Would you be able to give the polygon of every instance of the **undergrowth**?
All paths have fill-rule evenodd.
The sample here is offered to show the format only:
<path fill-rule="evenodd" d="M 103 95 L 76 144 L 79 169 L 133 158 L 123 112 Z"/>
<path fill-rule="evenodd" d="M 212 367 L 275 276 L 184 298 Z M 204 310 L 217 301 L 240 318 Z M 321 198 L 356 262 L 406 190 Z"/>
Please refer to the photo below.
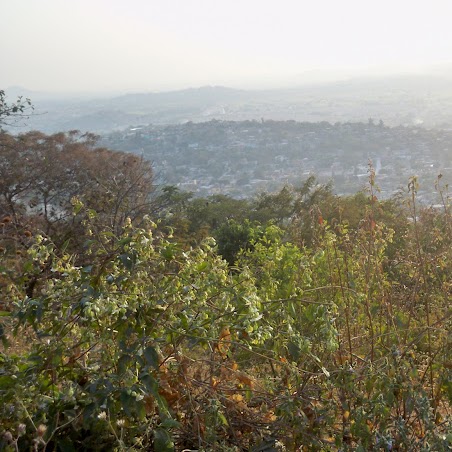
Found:
<path fill-rule="evenodd" d="M 139 229 L 128 222 L 119 237 L 95 227 L 96 211 L 87 212 L 85 224 L 89 237 L 82 266 L 77 256 L 57 249 L 49 238 L 36 233 L 21 261 L 2 250 L 3 311 L 0 331 L 5 346 L 0 356 L 0 450 L 102 450 L 295 451 L 308 450 L 405 451 L 450 450 L 452 446 L 451 404 L 452 398 L 452 312 L 450 306 L 452 274 L 450 212 L 447 190 L 437 180 L 443 210 L 421 208 L 416 201 L 417 179 L 410 180 L 408 201 L 397 213 L 404 216 L 403 228 L 395 230 L 381 220 L 381 207 L 372 169 L 365 213 L 356 227 L 351 227 L 342 212 L 329 222 L 314 205 L 310 210 L 310 222 L 294 220 L 285 231 L 275 225 L 255 226 L 252 243 L 240 252 L 232 267 L 218 255 L 215 242 L 208 237 L 198 247 L 181 247 L 172 237 L 160 234 L 151 221 Z M 310 228 L 311 246 L 304 246 L 296 239 L 301 228 Z M 33 294 L 25 292 L 28 282 L 36 281 Z M 78 212 L 86 208 L 75 199 Z"/>

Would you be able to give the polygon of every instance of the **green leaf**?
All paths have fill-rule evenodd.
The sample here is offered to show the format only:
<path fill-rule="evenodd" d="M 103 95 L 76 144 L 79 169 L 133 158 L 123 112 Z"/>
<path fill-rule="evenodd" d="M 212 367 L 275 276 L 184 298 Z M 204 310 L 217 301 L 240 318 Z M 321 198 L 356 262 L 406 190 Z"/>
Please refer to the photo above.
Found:
<path fill-rule="evenodd" d="M 287 346 L 289 354 L 293 359 L 294 361 L 298 361 L 301 355 L 301 351 L 299 347 L 294 343 L 293 342 L 289 342 Z"/>
<path fill-rule="evenodd" d="M 0 339 L 5 349 L 8 345 L 8 341 L 5 333 L 3 324 L 0 321 Z"/>
<path fill-rule="evenodd" d="M 81 270 L 82 273 L 91 273 L 93 268 L 93 265 L 90 265 L 83 267 Z"/>
<path fill-rule="evenodd" d="M 162 254 L 166 260 L 172 260 L 174 257 L 174 246 L 171 244 L 167 245 L 162 251 Z"/>
<path fill-rule="evenodd" d="M 126 372 L 132 359 L 130 355 L 124 354 L 119 358 L 118 363 L 118 374 L 120 375 Z"/>
<path fill-rule="evenodd" d="M 208 263 L 205 261 L 203 262 L 199 264 L 198 264 L 196 268 L 198 272 L 202 272 L 206 270 L 208 267 Z"/>
<path fill-rule="evenodd" d="M 132 417 L 132 413 L 134 408 L 134 404 L 136 403 L 136 398 L 134 397 L 130 394 L 130 390 L 126 389 L 121 392 L 120 397 L 121 404 L 124 411 L 128 417 Z"/>
<path fill-rule="evenodd" d="M 158 383 L 156 379 L 151 375 L 147 373 L 140 375 L 140 381 L 144 384 L 146 388 L 151 394 L 155 396 L 158 392 Z"/>
<path fill-rule="evenodd" d="M 34 266 L 33 261 L 29 260 L 27 261 L 26 261 L 23 267 L 23 271 L 26 273 L 27 272 L 31 272 L 33 270 Z"/>
<path fill-rule="evenodd" d="M 76 448 L 75 448 L 73 443 L 68 437 L 64 437 L 62 438 L 58 438 L 57 441 L 58 449 L 62 452 L 76 452 Z"/>
<path fill-rule="evenodd" d="M 138 419 L 142 421 L 145 419 L 146 415 L 146 409 L 145 404 L 142 400 L 140 401 L 135 400 L 135 409 Z"/>
<path fill-rule="evenodd" d="M 182 425 L 177 421 L 173 419 L 169 418 L 167 419 L 166 419 L 161 423 L 161 427 L 165 429 L 178 428 Z"/>
<path fill-rule="evenodd" d="M 161 452 L 172 452 L 176 449 L 174 447 L 174 443 L 172 440 L 170 433 L 166 430 L 162 428 L 158 428 L 154 430 L 154 450 Z"/>
<path fill-rule="evenodd" d="M 17 381 L 17 380 L 10 376 L 4 375 L 5 376 L 0 376 L 0 388 L 2 388 L 2 390 L 6 390 L 11 388 L 14 387 Z"/>
<path fill-rule="evenodd" d="M 148 346 L 144 351 L 144 356 L 148 365 L 152 366 L 153 367 L 157 370 L 159 369 L 159 360 L 158 355 L 154 347 L 150 346 Z"/>
<path fill-rule="evenodd" d="M 228 426 L 228 422 L 225 416 L 222 412 L 218 412 L 217 415 L 217 416 L 220 421 L 222 425 L 227 426 Z"/>
<path fill-rule="evenodd" d="M 84 408 L 83 415 L 83 420 L 86 425 L 89 426 L 92 421 L 92 419 L 96 410 L 96 404 L 94 403 L 90 403 Z"/>
<path fill-rule="evenodd" d="M 119 256 L 119 259 L 120 261 L 127 270 L 131 271 L 135 263 L 135 257 L 132 255 L 128 253 L 124 253 Z"/>
<path fill-rule="evenodd" d="M 119 247 L 120 246 L 123 246 L 130 243 L 132 240 L 132 238 L 130 237 L 126 237 L 122 239 L 118 242 Z"/>
<path fill-rule="evenodd" d="M 140 375 L 140 381 L 144 384 L 146 388 L 149 392 L 155 399 L 158 405 L 160 413 L 161 418 L 171 418 L 166 401 L 158 392 L 158 383 L 153 376 L 147 373 L 145 373 Z"/>
<path fill-rule="evenodd" d="M 79 201 L 75 202 L 75 203 L 73 207 L 73 211 L 74 215 L 77 215 L 81 210 L 83 206 L 83 204 Z"/>

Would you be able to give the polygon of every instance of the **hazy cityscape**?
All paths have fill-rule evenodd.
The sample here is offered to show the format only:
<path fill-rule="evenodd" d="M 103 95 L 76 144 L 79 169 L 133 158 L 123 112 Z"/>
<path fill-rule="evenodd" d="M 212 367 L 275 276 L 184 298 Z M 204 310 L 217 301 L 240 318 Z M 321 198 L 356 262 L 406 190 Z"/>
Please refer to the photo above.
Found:
<path fill-rule="evenodd" d="M 390 197 L 406 186 L 410 177 L 414 175 L 418 176 L 421 186 L 420 196 L 423 202 L 433 202 L 434 182 L 440 173 L 446 181 L 452 178 L 451 140 L 452 131 L 430 130 L 412 126 L 386 127 L 382 121 L 363 123 L 301 123 L 293 121 L 242 121 L 238 122 L 213 120 L 205 123 L 189 123 L 171 126 L 143 126 L 105 135 L 101 142 L 108 147 L 139 153 L 152 162 L 160 183 L 174 185 L 200 196 L 223 193 L 236 197 L 246 197 L 261 191 L 274 191 L 285 185 L 299 185 L 310 175 L 316 175 L 322 183 L 332 182 L 336 192 L 340 194 L 353 194 L 367 184 L 369 162 L 374 166 L 382 197 Z"/>
<path fill-rule="evenodd" d="M 451 180 L 452 90 L 449 77 L 412 76 L 408 77 L 365 78 L 276 90 L 240 90 L 223 87 L 205 87 L 158 93 L 140 93 L 94 99 L 47 99 L 37 96 L 32 115 L 6 128 L 14 133 L 37 129 L 47 133 L 74 130 L 98 133 L 101 144 L 114 149 L 135 153 L 152 161 L 158 186 L 174 185 L 197 196 L 223 193 L 240 199 L 260 192 L 278 190 L 284 185 L 297 185 L 312 174 L 324 183 L 332 182 L 336 194 L 351 194 L 363 189 L 366 182 L 368 163 L 375 166 L 382 198 L 391 197 L 405 187 L 410 177 L 417 176 L 420 183 L 420 200 L 425 203 L 436 203 L 435 180 L 441 174 L 446 185 Z M 17 87 L 12 94 L 19 94 Z"/>

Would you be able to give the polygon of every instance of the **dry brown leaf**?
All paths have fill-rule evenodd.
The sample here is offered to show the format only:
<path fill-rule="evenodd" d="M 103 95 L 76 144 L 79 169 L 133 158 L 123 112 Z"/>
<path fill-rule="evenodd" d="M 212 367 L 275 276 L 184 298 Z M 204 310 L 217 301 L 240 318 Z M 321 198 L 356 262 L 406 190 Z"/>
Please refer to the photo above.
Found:
<path fill-rule="evenodd" d="M 236 377 L 239 382 L 253 389 L 254 383 L 252 379 L 252 378 L 243 372 L 237 372 L 237 373 Z"/>
<path fill-rule="evenodd" d="M 230 328 L 226 326 L 224 327 L 223 327 L 220 333 L 219 338 L 217 345 L 217 349 L 220 354 L 224 357 L 226 356 L 228 351 L 229 351 L 231 339 L 231 334 L 229 329 Z"/>

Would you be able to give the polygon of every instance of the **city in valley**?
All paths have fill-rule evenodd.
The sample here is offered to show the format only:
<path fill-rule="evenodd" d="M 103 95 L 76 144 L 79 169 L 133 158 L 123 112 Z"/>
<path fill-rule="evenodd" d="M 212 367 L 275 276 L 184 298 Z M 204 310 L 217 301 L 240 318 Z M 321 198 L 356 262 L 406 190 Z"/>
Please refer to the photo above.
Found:
<path fill-rule="evenodd" d="M 352 79 L 340 82 L 309 85 L 296 88 L 265 90 L 240 90 L 215 86 L 166 92 L 131 94 L 93 99 L 53 99 L 42 93 L 25 93 L 36 98 L 34 114 L 18 127 L 11 128 L 15 133 L 36 128 L 48 133 L 75 129 L 97 133 L 101 138 L 100 143 L 113 149 L 135 153 L 152 162 L 158 185 L 175 185 L 198 196 L 222 193 L 237 197 L 245 197 L 257 192 L 277 190 L 287 184 L 297 186 L 310 175 L 315 175 L 322 183 L 331 182 L 337 194 L 350 194 L 362 189 L 366 182 L 369 163 L 374 166 L 381 197 L 388 198 L 405 188 L 410 177 L 418 176 L 420 201 L 436 204 L 435 181 L 441 173 L 445 185 L 452 179 L 452 93 L 448 77 L 412 76 Z"/>

